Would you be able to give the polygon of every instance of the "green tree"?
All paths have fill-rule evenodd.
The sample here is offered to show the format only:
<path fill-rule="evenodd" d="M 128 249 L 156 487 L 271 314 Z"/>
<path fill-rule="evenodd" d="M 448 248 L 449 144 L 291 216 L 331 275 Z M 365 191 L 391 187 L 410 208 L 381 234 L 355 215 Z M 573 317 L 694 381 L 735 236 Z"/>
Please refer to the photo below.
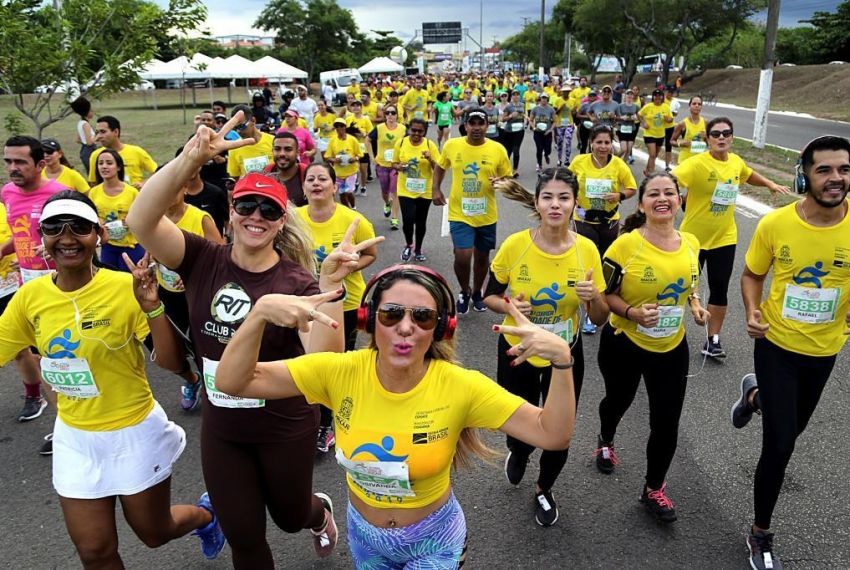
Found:
<path fill-rule="evenodd" d="M 820 55 L 823 63 L 833 60 L 850 60 L 850 0 L 846 0 L 837 7 L 836 13 L 819 11 L 814 13 L 809 20 L 802 21 L 813 26 L 815 30 L 814 39 L 814 47 Z"/>
<path fill-rule="evenodd" d="M 359 31 L 351 11 L 340 7 L 335 0 L 271 0 L 262 11 L 254 25 L 265 31 L 273 31 L 276 35 L 276 42 L 283 48 L 282 55 L 292 64 L 306 71 L 311 78 L 316 78 L 319 71 L 352 66 L 355 56 L 360 57 L 357 50 L 365 45 L 365 38 Z"/>
<path fill-rule="evenodd" d="M 583 0 L 577 5 L 573 18 L 574 33 L 577 41 L 582 45 L 591 62 L 597 62 L 597 56 L 612 54 L 619 59 L 626 85 L 630 83 L 635 72 L 637 63 L 646 51 L 646 42 L 640 35 L 633 33 L 619 33 L 619 31 L 631 29 L 619 6 L 619 0 Z M 595 77 L 596 63 L 591 67 L 591 75 Z"/>
<path fill-rule="evenodd" d="M 800 65 L 806 65 L 826 63 L 830 60 L 818 49 L 815 37 L 817 33 L 813 27 L 801 26 L 794 28 L 779 28 L 775 50 L 777 61 L 794 63 Z"/>
<path fill-rule="evenodd" d="M 58 9 L 35 0 L 9 0 L 0 3 L 0 85 L 5 91 L 15 94 L 14 103 L 18 110 L 32 121 L 37 136 L 41 137 L 43 129 L 71 114 L 70 101 L 82 94 L 96 99 L 138 83 L 138 72 L 155 56 L 157 47 L 156 36 L 163 28 L 173 33 L 195 29 L 205 18 L 207 12 L 199 0 L 171 0 L 168 9 L 161 9 L 155 3 L 143 0 L 65 0 Z M 28 96 L 37 85 L 48 85 L 47 93 Z"/>
<path fill-rule="evenodd" d="M 520 32 L 504 40 L 501 44 L 505 59 L 507 60 L 521 63 L 524 69 L 532 62 L 537 66 L 542 65 L 539 61 L 539 43 L 540 21 L 527 23 Z M 544 66 L 551 63 L 561 62 L 564 36 L 564 29 L 560 22 L 553 21 L 545 25 L 544 34 Z"/>
<path fill-rule="evenodd" d="M 764 26 L 745 22 L 739 26 L 738 32 L 732 42 L 727 41 L 731 31 L 695 46 L 690 55 L 689 61 L 691 65 L 706 68 L 720 68 L 731 64 L 740 65 L 744 67 L 758 67 L 762 64 L 765 30 Z"/>

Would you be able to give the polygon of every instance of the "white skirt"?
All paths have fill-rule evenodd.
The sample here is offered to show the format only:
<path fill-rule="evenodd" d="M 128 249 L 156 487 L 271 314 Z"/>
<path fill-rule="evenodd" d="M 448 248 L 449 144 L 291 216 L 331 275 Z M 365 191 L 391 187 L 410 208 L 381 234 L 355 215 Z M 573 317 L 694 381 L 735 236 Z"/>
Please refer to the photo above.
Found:
<path fill-rule="evenodd" d="M 137 425 L 111 431 L 84 431 L 69 426 L 56 417 L 53 435 L 53 485 L 59 496 L 77 499 L 95 499 L 113 496 L 137 494 L 165 480 L 171 475 L 173 466 L 184 450 L 186 443 L 185 431 L 170 420 L 158 402 L 154 402 L 154 407 L 146 418 Z"/>

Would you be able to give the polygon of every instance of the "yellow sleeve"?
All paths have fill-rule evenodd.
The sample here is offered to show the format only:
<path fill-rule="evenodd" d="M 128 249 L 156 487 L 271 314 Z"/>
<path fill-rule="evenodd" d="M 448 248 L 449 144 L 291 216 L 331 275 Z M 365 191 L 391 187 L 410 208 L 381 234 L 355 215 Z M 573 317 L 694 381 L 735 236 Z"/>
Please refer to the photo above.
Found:
<path fill-rule="evenodd" d="M 617 163 L 618 167 L 618 181 L 625 188 L 637 189 L 637 184 L 631 169 L 622 160 Z"/>
<path fill-rule="evenodd" d="M 238 178 L 241 174 L 241 170 L 240 165 L 238 161 L 238 155 L 233 151 L 228 152 L 227 167 L 227 171 L 230 176 L 234 178 Z"/>
<path fill-rule="evenodd" d="M 15 358 L 20 351 L 36 344 L 31 323 L 27 319 L 28 311 L 26 305 L 27 294 L 36 284 L 33 282 L 20 289 L 12 298 L 5 310 L 0 316 L 0 366 L 3 366 Z"/>
<path fill-rule="evenodd" d="M 359 243 L 375 237 L 375 232 L 372 224 L 364 215 L 356 215 L 360 218 L 360 222 L 357 227 L 354 238 L 355 243 Z"/>
<path fill-rule="evenodd" d="M 583 259 L 582 259 L 584 267 L 593 269 L 592 280 L 598 291 L 604 292 L 606 288 L 601 262 L 601 257 L 598 250 L 592 242 L 588 243 L 585 243 L 586 246 L 582 252 Z M 584 274 L 581 278 L 584 279 Z"/>
<path fill-rule="evenodd" d="M 348 353 L 316 353 L 308 354 L 284 361 L 289 373 L 298 389 L 310 403 L 318 403 L 332 409 L 331 394 L 338 381 L 343 381 L 349 377 L 346 373 L 346 365 L 351 359 L 350 355 L 356 354 L 356 352 Z"/>
<path fill-rule="evenodd" d="M 498 177 L 508 177 L 512 176 L 513 172 L 511 163 L 506 151 L 502 145 L 497 143 L 498 162 L 496 172 Z"/>
<path fill-rule="evenodd" d="M 526 401 L 519 396 L 512 394 L 492 380 L 477 371 L 467 370 L 458 368 L 456 374 L 461 376 L 464 393 L 468 394 L 470 404 L 465 423 L 467 427 L 491 429 L 499 429 Z"/>
<path fill-rule="evenodd" d="M 393 149 L 393 154 L 392 163 L 401 163 L 400 153 L 401 149 L 402 142 L 404 141 L 404 137 L 403 137 L 395 143 Z"/>
<path fill-rule="evenodd" d="M 93 184 L 97 183 L 97 158 L 103 150 L 102 148 L 93 151 L 90 158 L 89 169 L 88 181 Z"/>
<path fill-rule="evenodd" d="M 158 166 L 157 164 L 146 150 L 139 148 L 139 153 L 141 158 L 140 162 L 142 171 L 146 172 L 148 175 L 152 174 L 157 171 Z"/>
<path fill-rule="evenodd" d="M 441 159 L 441 154 L 437 145 L 430 139 L 426 139 L 429 145 L 429 152 L 432 158 L 438 165 Z"/>
<path fill-rule="evenodd" d="M 514 236 L 509 236 L 500 246 L 490 266 L 491 271 L 500 284 L 507 285 L 510 279 L 510 270 L 513 264 L 511 256 L 515 239 Z"/>
<path fill-rule="evenodd" d="M 437 164 L 444 170 L 448 171 L 451 166 L 451 162 L 448 151 L 452 146 L 450 141 L 445 144 L 443 148 L 443 152 Z"/>
<path fill-rule="evenodd" d="M 771 229 L 773 216 L 768 215 L 760 220 L 752 237 L 745 256 L 745 262 L 747 267 L 754 273 L 758 275 L 767 275 L 773 262 L 773 249 L 771 245 Z"/>
<path fill-rule="evenodd" d="M 699 156 L 694 156 L 679 164 L 673 169 L 672 173 L 679 182 L 680 190 L 688 188 L 693 184 L 696 165 L 700 162 Z"/>
<path fill-rule="evenodd" d="M 623 249 L 628 247 L 627 241 L 631 239 L 631 232 L 620 236 L 613 242 L 605 252 L 602 257 L 615 262 L 622 267 L 624 260 Z"/>

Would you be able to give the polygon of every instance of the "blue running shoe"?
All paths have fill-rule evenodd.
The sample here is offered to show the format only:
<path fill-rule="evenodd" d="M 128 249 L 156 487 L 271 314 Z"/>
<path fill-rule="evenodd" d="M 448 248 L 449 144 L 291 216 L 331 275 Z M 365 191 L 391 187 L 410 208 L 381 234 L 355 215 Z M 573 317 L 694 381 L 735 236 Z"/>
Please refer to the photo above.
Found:
<path fill-rule="evenodd" d="M 180 405 L 183 410 L 187 411 L 196 410 L 200 402 L 199 394 L 202 383 L 198 377 L 198 380 L 194 383 L 185 382 L 181 388 L 181 394 Z"/>
<path fill-rule="evenodd" d="M 582 333 L 590 335 L 597 333 L 597 326 L 586 317 L 582 325 Z"/>
<path fill-rule="evenodd" d="M 225 546 L 226 540 L 212 506 L 207 491 L 201 495 L 196 505 L 208 511 L 212 516 L 212 521 L 202 528 L 196 529 L 192 534 L 197 535 L 201 541 L 201 547 L 203 555 L 209 560 L 215 559 Z"/>

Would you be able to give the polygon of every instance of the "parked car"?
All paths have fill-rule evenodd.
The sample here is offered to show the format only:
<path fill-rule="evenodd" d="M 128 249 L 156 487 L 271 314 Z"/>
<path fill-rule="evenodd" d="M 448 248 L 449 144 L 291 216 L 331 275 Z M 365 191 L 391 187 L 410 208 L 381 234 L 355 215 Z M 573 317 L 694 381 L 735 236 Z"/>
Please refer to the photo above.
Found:
<path fill-rule="evenodd" d="M 137 91 L 143 91 L 154 90 L 155 86 L 153 82 L 148 80 L 142 80 L 132 88 Z"/>
<path fill-rule="evenodd" d="M 835 60 L 830 62 L 829 61 L 829 65 L 844 65 L 848 63 L 846 61 L 836 60 Z"/>
<path fill-rule="evenodd" d="M 733 70 L 738 70 L 743 69 L 743 67 L 739 65 L 731 64 L 733 65 L 729 65 L 724 69 Z"/>

